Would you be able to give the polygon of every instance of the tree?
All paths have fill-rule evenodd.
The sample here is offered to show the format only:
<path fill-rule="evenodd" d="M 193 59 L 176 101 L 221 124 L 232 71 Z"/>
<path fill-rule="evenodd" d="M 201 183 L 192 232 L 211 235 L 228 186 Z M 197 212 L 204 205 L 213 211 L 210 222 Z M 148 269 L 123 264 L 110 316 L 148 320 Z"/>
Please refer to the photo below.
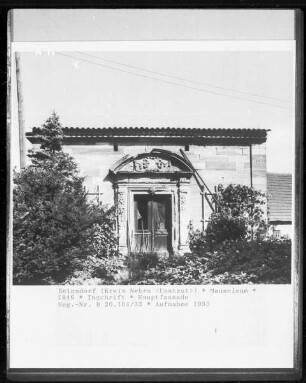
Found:
<path fill-rule="evenodd" d="M 31 162 L 30 166 L 19 173 L 15 172 L 14 177 L 13 204 L 13 267 L 14 283 L 25 284 L 40 284 L 61 283 L 76 270 L 82 267 L 82 264 L 92 250 L 98 252 L 98 256 L 102 256 L 111 251 L 107 246 L 111 243 L 111 248 L 115 247 L 115 239 L 112 233 L 112 219 L 106 209 L 92 205 L 88 202 L 87 197 L 83 184 L 84 178 L 80 176 L 76 164 L 71 156 L 63 152 L 62 146 L 63 136 L 62 127 L 56 114 L 52 113 L 40 130 L 40 148 L 29 151 Z M 102 230 L 104 234 L 107 228 L 108 242 L 96 244 L 97 232 Z"/>
<path fill-rule="evenodd" d="M 218 185 L 216 198 L 218 202 L 217 207 L 217 211 L 211 215 L 211 219 L 207 227 L 206 234 L 207 238 L 215 240 L 219 242 L 226 240 L 259 239 L 266 235 L 267 228 L 267 224 L 264 217 L 265 213 L 263 208 L 266 203 L 266 195 L 256 189 L 243 185 L 237 185 L 231 184 L 224 188 L 222 184 Z"/>

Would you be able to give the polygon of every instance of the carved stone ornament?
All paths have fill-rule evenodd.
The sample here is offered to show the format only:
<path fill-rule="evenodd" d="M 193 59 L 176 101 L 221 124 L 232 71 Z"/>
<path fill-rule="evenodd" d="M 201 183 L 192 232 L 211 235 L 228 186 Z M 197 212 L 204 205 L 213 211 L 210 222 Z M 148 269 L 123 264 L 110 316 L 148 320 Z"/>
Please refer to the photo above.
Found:
<path fill-rule="evenodd" d="M 182 212 L 185 208 L 186 204 L 186 196 L 187 192 L 185 191 L 181 191 L 180 194 L 180 209 Z"/>
<path fill-rule="evenodd" d="M 163 159 L 155 157 L 145 157 L 145 158 L 134 160 L 134 171 L 139 172 L 147 172 L 145 171 L 154 172 L 162 172 L 169 171 L 171 167 L 170 161 L 168 160 Z"/>
<path fill-rule="evenodd" d="M 122 226 L 124 219 L 125 202 L 124 199 L 124 192 L 119 191 L 117 195 L 117 205 L 118 223 L 119 227 Z"/>

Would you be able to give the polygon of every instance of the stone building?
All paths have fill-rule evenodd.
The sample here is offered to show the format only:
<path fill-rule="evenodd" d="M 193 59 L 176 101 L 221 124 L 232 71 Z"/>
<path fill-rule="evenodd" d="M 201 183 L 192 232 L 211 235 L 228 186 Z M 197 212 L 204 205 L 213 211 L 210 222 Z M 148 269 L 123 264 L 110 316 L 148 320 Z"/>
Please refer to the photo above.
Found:
<path fill-rule="evenodd" d="M 63 149 L 74 157 L 79 166 L 91 198 L 97 198 L 102 204 L 117 205 L 118 217 L 117 227 L 119 238 L 119 248 L 122 253 L 133 251 L 168 253 L 183 253 L 188 251 L 188 227 L 191 221 L 194 228 L 202 230 L 206 227 L 209 217 L 214 208 L 213 199 L 214 188 L 220 183 L 225 186 L 231 183 L 248 185 L 266 193 L 267 187 L 266 162 L 266 148 L 267 130 L 258 129 L 133 128 L 67 128 L 63 128 L 64 136 Z M 27 136 L 31 143 L 38 144 L 38 129 L 34 128 Z"/>

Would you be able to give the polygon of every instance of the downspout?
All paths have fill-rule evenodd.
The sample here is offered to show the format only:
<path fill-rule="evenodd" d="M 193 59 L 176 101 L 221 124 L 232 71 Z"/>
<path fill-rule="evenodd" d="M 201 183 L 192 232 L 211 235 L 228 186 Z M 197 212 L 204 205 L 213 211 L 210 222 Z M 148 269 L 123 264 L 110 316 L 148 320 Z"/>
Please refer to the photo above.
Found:
<path fill-rule="evenodd" d="M 249 151 L 250 155 L 250 183 L 252 189 L 253 186 L 253 175 L 252 166 L 253 168 L 252 161 L 252 144 L 250 144 L 250 153 Z"/>

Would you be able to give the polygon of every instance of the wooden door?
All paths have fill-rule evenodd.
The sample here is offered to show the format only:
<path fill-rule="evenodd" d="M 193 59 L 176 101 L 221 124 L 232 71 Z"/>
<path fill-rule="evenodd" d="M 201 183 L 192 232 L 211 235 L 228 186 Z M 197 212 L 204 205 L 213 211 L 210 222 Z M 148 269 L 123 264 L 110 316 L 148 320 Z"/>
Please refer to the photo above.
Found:
<path fill-rule="evenodd" d="M 169 252 L 171 248 L 171 201 L 170 196 L 164 195 L 135 195 L 134 204 L 135 229 L 134 234 L 134 251 L 141 252 Z"/>

